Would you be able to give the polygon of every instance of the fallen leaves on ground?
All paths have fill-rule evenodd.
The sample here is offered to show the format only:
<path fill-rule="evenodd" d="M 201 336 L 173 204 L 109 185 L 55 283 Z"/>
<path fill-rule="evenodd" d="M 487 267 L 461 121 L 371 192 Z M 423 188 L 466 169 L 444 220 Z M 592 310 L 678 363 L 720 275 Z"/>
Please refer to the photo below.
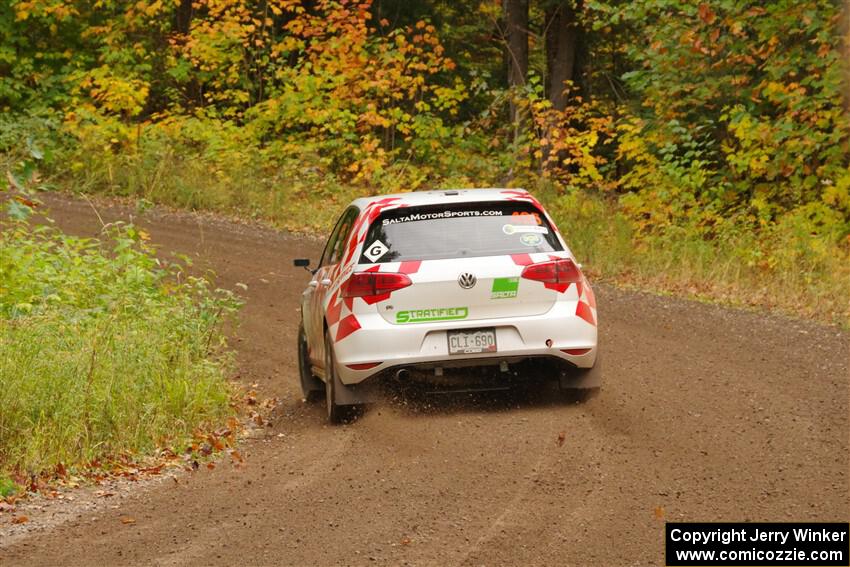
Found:
<path fill-rule="evenodd" d="M 17 525 L 27 523 L 29 520 L 27 516 L 17 516 L 12 518 L 12 524 L 16 524 Z"/>
<path fill-rule="evenodd" d="M 234 465 L 240 466 L 240 465 L 244 464 L 244 459 L 238 450 L 234 449 L 230 451 L 231 462 L 232 461 Z"/>

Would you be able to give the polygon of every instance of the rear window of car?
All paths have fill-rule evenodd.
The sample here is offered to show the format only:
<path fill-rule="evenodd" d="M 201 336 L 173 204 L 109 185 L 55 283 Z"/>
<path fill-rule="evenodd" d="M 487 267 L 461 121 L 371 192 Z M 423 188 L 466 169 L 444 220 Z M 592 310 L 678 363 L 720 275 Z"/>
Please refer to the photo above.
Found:
<path fill-rule="evenodd" d="M 369 228 L 359 263 L 381 263 L 412 260 L 429 260 L 559 251 L 563 249 L 547 219 L 532 204 L 517 202 L 485 202 L 398 208 L 383 212 Z"/>

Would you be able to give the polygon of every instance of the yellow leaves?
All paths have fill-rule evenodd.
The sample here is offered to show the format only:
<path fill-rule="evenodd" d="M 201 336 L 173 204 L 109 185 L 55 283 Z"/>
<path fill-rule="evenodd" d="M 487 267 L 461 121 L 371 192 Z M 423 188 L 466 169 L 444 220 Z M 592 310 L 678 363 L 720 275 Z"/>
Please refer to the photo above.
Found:
<path fill-rule="evenodd" d="M 595 103 L 587 103 L 574 96 L 563 113 L 551 107 L 551 103 L 547 99 L 536 100 L 527 105 L 536 130 L 540 133 L 540 137 L 529 150 L 529 154 L 535 159 L 543 161 L 545 174 L 568 180 L 574 186 L 586 185 L 603 179 L 599 167 L 607 162 L 604 156 L 595 151 L 602 135 L 609 138 L 615 135 L 612 119 L 597 109 Z"/>
<path fill-rule="evenodd" d="M 301 0 L 269 0 L 268 5 L 269 7 L 275 15 L 280 15 L 285 12 L 298 13 L 303 13 L 304 9 Z"/>
<path fill-rule="evenodd" d="M 761 155 L 754 155 L 750 157 L 748 165 L 753 175 L 759 176 L 765 173 L 767 168 L 767 165 L 769 161 L 769 156 L 763 154 Z"/>
<path fill-rule="evenodd" d="M 287 31 L 297 36 L 302 34 L 305 28 L 305 21 L 301 19 L 297 18 L 287 23 L 285 27 Z"/>
<path fill-rule="evenodd" d="M 164 8 L 162 0 L 157 0 L 147 5 L 143 10 L 144 14 L 150 17 L 158 15 L 160 11 Z"/>
<path fill-rule="evenodd" d="M 32 0 L 23 0 L 16 2 L 6 2 L 11 4 L 17 21 L 25 21 L 33 17 L 45 17 L 60 21 L 79 14 L 79 12 L 72 2 L 64 1 Z M 54 23 L 51 27 L 55 27 Z"/>
<path fill-rule="evenodd" d="M 774 81 L 770 81 L 765 85 L 764 89 L 764 93 L 769 96 L 773 94 L 780 93 L 786 93 L 790 90 L 787 85 Z"/>
<path fill-rule="evenodd" d="M 841 175 L 835 180 L 827 184 L 822 193 L 822 201 L 826 204 L 837 209 L 843 210 L 846 214 L 850 214 L 850 169 L 845 169 Z"/>
<path fill-rule="evenodd" d="M 761 90 L 761 94 L 771 101 L 775 103 L 787 105 L 794 104 L 794 101 L 798 101 L 807 96 L 807 91 L 805 87 L 796 82 L 783 83 L 776 81 L 769 81 L 764 83 Z"/>
<path fill-rule="evenodd" d="M 637 162 L 646 162 L 647 160 L 654 159 L 654 155 L 649 150 L 646 143 L 646 139 L 643 133 L 644 123 L 638 119 L 621 122 L 616 129 L 619 133 L 617 148 L 618 157 Z"/>
<path fill-rule="evenodd" d="M 293 36 L 287 35 L 272 47 L 272 54 L 276 57 L 281 55 L 281 54 L 303 49 L 305 45 L 303 40 Z"/>
<path fill-rule="evenodd" d="M 134 116 L 140 113 L 147 99 L 150 87 L 148 83 L 138 79 L 116 76 L 111 68 L 105 65 L 94 69 L 81 76 L 78 85 L 78 90 L 84 91 L 106 111 Z"/>
<path fill-rule="evenodd" d="M 742 38 L 746 38 L 746 33 L 744 25 L 741 21 L 734 21 L 730 26 L 730 31 L 734 36 Z"/>

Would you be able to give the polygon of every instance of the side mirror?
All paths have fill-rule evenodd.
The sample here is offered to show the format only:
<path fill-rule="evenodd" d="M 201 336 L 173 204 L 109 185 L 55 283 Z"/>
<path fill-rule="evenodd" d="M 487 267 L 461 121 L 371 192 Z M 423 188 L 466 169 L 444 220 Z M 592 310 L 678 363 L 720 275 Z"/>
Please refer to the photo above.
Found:
<path fill-rule="evenodd" d="M 297 259 L 294 259 L 293 262 L 294 267 L 301 267 L 310 272 L 313 273 L 309 268 L 310 260 L 306 258 L 301 258 Z"/>

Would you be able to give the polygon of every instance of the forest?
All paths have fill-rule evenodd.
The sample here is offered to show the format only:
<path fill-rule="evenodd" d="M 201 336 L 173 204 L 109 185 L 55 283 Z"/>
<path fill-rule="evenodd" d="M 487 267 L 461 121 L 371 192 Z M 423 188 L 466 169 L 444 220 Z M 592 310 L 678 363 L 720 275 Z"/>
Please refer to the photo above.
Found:
<path fill-rule="evenodd" d="M 741 305 L 754 305 L 846 323 L 850 249 L 850 132 L 844 88 L 847 14 L 838 0 L 705 0 L 503 0 L 13 0 L 0 9 L 0 150 L 11 194 L 51 189 L 129 197 L 137 202 L 214 210 L 263 220 L 290 230 L 324 231 L 350 196 L 444 187 L 507 186 L 531 189 L 559 218 L 572 245 L 597 279 Z M 9 205 L 20 212 L 30 198 L 21 196 Z"/>

